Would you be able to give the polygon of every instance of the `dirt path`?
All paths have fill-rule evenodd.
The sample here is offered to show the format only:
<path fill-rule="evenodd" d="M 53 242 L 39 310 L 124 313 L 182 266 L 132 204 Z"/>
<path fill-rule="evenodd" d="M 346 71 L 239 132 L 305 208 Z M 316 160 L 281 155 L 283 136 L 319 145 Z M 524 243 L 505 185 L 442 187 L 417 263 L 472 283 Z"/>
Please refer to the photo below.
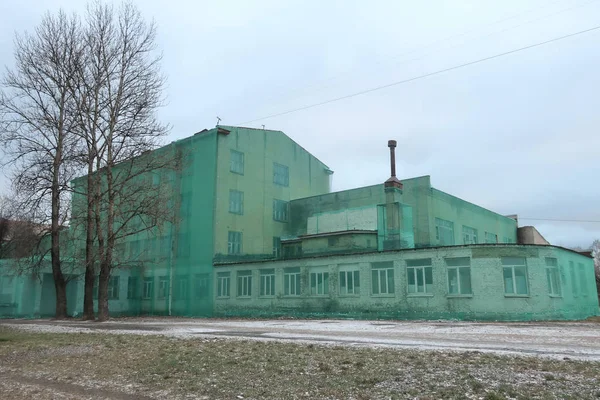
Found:
<path fill-rule="evenodd" d="M 507 323 L 437 322 L 412 321 L 408 322 L 384 321 L 304 320 L 200 320 L 161 318 L 128 318 L 102 323 L 71 321 L 31 320 L 3 320 L 0 324 L 16 325 L 21 329 L 33 331 L 64 332 L 102 332 L 120 334 L 162 335 L 180 337 L 224 337 L 268 341 L 268 340 L 338 344 L 348 346 L 383 346 L 401 348 L 490 352 L 500 354 L 514 354 L 590 360 L 600 360 L 600 324 L 575 322 L 537 323 Z"/>
<path fill-rule="evenodd" d="M 48 379 L 29 377 L 10 372 L 0 372 L 0 393 L 13 400 L 46 399 L 66 399 L 70 400 L 91 399 L 130 400 L 150 400 L 150 397 L 123 393 L 118 391 L 111 391 L 95 388 L 89 388 L 74 384 L 53 381 Z"/>

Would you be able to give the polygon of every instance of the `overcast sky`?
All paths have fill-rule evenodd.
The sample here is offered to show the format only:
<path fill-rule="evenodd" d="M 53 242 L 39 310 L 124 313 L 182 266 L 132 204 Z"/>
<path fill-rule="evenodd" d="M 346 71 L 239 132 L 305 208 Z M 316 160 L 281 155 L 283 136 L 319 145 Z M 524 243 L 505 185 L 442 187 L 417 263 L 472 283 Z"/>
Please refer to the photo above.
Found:
<path fill-rule="evenodd" d="M 214 126 L 218 115 L 226 125 L 242 125 L 282 130 L 334 170 L 334 191 L 383 182 L 389 176 L 387 139 L 398 140 L 397 168 L 399 179 L 431 174 L 432 186 L 502 214 L 519 214 L 521 225 L 535 225 L 553 245 L 587 246 L 600 235 L 600 222 L 556 222 L 524 218 L 600 221 L 600 133 L 600 71 L 599 30 L 493 60 L 321 106 L 247 124 L 248 121 L 418 76 L 600 25 L 600 0 L 330 1 L 143 1 L 136 2 L 148 20 L 154 18 L 159 28 L 158 44 L 164 55 L 163 69 L 168 78 L 167 96 L 169 103 L 159 115 L 172 126 L 169 142 Z M 83 11 L 84 5 L 80 0 L 0 1 L 0 66 L 13 64 L 13 33 L 33 29 L 47 10 Z"/>

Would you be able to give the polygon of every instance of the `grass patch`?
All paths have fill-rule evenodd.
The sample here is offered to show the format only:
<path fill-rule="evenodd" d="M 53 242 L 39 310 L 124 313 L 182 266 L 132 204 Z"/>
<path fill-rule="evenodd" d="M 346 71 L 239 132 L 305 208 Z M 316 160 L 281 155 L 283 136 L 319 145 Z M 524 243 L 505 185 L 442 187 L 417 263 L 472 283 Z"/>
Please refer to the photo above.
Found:
<path fill-rule="evenodd" d="M 491 400 L 531 398 L 535 399 L 596 398 L 600 384 L 600 363 L 500 356 L 476 352 L 463 353 L 297 344 L 219 339 L 179 339 L 151 335 L 147 336 L 88 333 L 55 334 L 19 332 L 0 325 L 0 371 L 5 368 L 17 374 L 90 387 L 96 387 L 139 394 L 154 398 L 182 399 L 186 398 L 303 399 L 326 399 L 343 398 L 366 399 L 433 399 L 482 398 Z M 0 385 L 0 398 L 7 398 L 6 394 Z"/>

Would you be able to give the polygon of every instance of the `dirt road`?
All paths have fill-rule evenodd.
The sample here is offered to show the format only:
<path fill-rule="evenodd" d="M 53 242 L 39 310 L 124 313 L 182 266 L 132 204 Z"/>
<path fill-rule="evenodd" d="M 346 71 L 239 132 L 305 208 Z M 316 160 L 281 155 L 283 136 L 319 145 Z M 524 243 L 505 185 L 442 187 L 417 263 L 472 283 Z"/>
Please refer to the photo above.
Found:
<path fill-rule="evenodd" d="M 120 334 L 161 335 L 179 337 L 225 337 L 269 341 L 274 340 L 287 342 L 328 343 L 339 345 L 444 350 L 490 352 L 498 354 L 513 354 L 600 361 L 600 324 L 588 322 L 522 323 L 486 323 L 439 321 L 412 321 L 408 322 L 386 321 L 304 320 L 232 320 L 153 318 L 123 318 L 102 323 L 74 321 L 28 320 L 0 320 L 0 325 L 6 324 L 30 331 L 51 332 L 102 332 Z"/>

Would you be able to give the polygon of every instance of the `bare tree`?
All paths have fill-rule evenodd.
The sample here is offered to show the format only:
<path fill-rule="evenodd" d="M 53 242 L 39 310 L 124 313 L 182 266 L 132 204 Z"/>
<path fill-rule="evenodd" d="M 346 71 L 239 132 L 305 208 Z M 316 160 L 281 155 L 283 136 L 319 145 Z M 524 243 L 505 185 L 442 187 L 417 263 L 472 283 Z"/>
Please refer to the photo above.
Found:
<path fill-rule="evenodd" d="M 146 23 L 137 9 L 127 2 L 118 9 L 94 2 L 88 9 L 84 31 L 85 55 L 76 76 L 77 83 L 74 87 L 74 96 L 78 98 L 78 132 L 86 147 L 86 164 L 87 168 L 85 216 L 86 242 L 86 270 L 84 304 L 84 318 L 93 318 L 93 287 L 95 275 L 95 265 L 99 264 L 98 305 L 98 316 L 100 320 L 108 319 L 108 285 L 112 269 L 117 266 L 113 252 L 117 243 L 126 237 L 159 227 L 166 221 L 171 220 L 172 208 L 167 207 L 168 197 L 163 186 L 148 190 L 156 176 L 163 170 L 178 167 L 178 154 L 172 150 L 147 153 L 157 148 L 169 129 L 155 118 L 157 109 L 163 105 L 162 92 L 165 80 L 160 72 L 161 55 L 156 53 L 156 27 L 154 23 Z"/>
<path fill-rule="evenodd" d="M 5 196 L 1 196 L 0 199 L 0 259 L 6 258 L 8 255 L 8 246 L 10 231 L 10 224 L 11 212 L 9 208 L 9 201 Z"/>
<path fill-rule="evenodd" d="M 13 169 L 12 183 L 16 193 L 21 200 L 19 207 L 30 211 L 35 223 L 49 226 L 51 264 L 56 294 L 56 318 L 65 318 L 67 314 L 66 280 L 61 267 L 61 232 L 69 216 L 69 182 L 76 172 L 75 163 L 79 151 L 78 142 L 72 133 L 76 122 L 73 117 L 74 101 L 70 90 L 82 52 L 79 21 L 77 17 L 69 17 L 62 11 L 55 15 L 47 14 L 33 34 L 17 35 L 15 42 L 15 70 L 7 70 L 3 80 L 0 96 L 0 142 Z"/>
<path fill-rule="evenodd" d="M 592 255 L 594 258 L 594 262 L 596 282 L 597 289 L 599 298 L 600 298 L 600 239 L 595 239 L 591 247 Z"/>

